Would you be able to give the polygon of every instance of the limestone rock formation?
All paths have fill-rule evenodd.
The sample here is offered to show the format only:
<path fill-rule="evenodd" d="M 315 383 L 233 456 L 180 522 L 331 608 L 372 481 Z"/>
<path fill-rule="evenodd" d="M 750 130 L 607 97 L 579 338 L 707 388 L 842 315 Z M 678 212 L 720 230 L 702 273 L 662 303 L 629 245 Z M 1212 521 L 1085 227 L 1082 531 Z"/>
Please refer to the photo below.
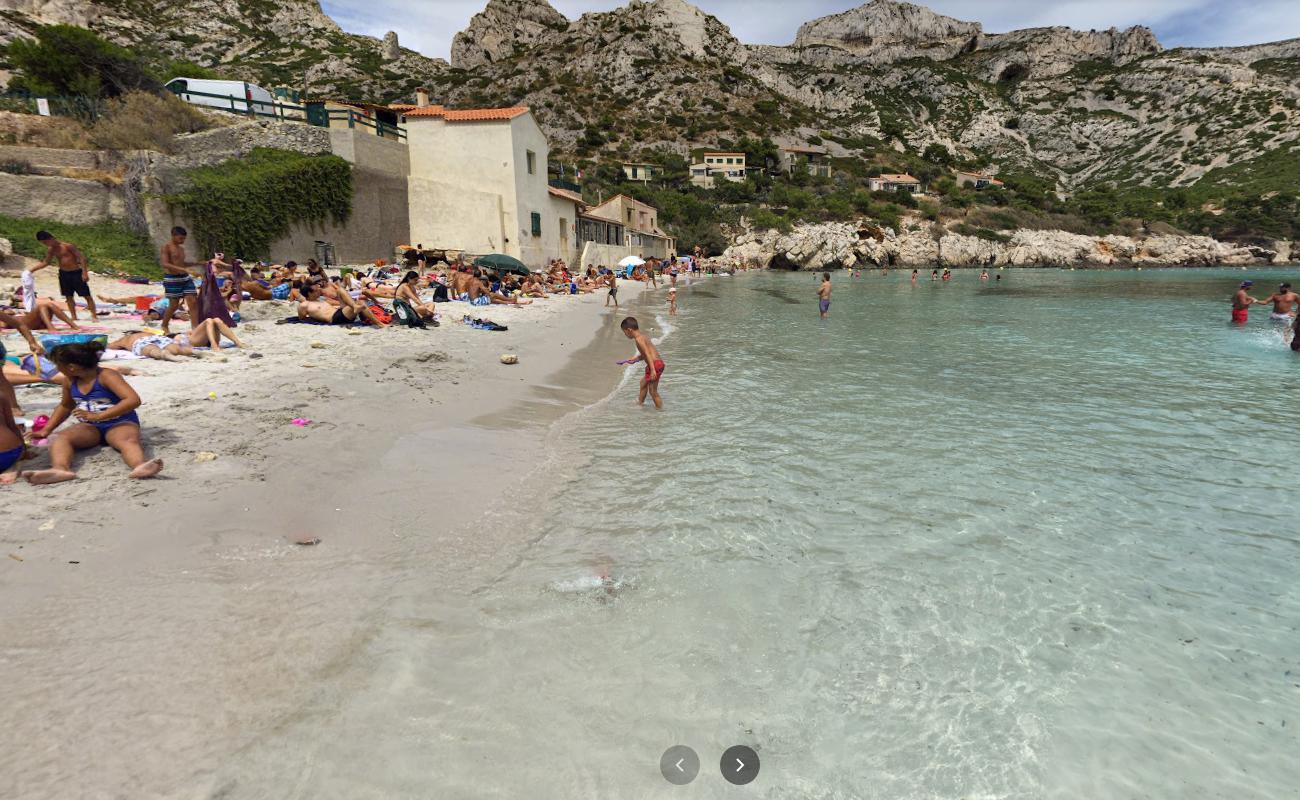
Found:
<path fill-rule="evenodd" d="M 1278 251 L 1232 245 L 1203 236 L 1164 235 L 1139 238 L 1121 236 L 1091 237 L 1060 231 L 1021 230 L 1009 233 L 1005 242 L 945 232 L 929 223 L 915 223 L 902 233 L 868 224 L 826 223 L 796 226 L 788 235 L 773 230 L 751 231 L 737 237 L 735 244 L 724 253 L 723 258 L 752 266 L 817 271 L 844 267 L 955 268 L 996 267 L 1195 266 L 1231 266 L 1273 263 Z"/>
<path fill-rule="evenodd" d="M 401 51 L 397 33 L 393 31 L 388 31 L 383 38 L 383 57 L 385 61 L 394 61 L 401 57 Z"/>
<path fill-rule="evenodd" d="M 569 20 L 544 0 L 489 0 L 484 10 L 473 17 L 468 28 L 453 37 L 451 52 L 451 64 L 458 68 L 469 69 L 497 63 L 533 46 L 549 34 L 567 29 Z"/>
<path fill-rule="evenodd" d="M 826 47 L 839 49 L 874 63 L 888 63 L 914 57 L 922 57 L 943 60 L 978 48 L 982 33 L 981 25 L 940 15 L 925 7 L 888 0 L 873 0 L 861 7 L 808 22 L 801 26 L 794 41 L 795 49 Z"/>
<path fill-rule="evenodd" d="M 0 263 L 3 263 L 7 258 L 13 254 L 13 250 L 12 243 L 6 238 L 0 237 Z"/>

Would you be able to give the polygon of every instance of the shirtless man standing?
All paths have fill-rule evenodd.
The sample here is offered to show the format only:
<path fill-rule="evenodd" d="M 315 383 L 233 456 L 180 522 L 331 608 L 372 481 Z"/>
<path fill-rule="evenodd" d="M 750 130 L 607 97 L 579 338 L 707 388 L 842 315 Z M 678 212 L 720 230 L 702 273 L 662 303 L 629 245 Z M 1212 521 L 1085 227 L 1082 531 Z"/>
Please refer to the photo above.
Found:
<path fill-rule="evenodd" d="M 69 314 L 73 320 L 77 319 L 76 305 L 74 296 L 79 295 L 85 299 L 92 321 L 98 321 L 96 306 L 88 284 L 89 274 L 86 257 L 76 246 L 69 243 L 62 242 L 43 229 L 36 234 L 36 239 L 47 248 L 46 257 L 31 269 L 33 273 L 56 261 L 59 266 L 59 277 L 60 293 L 65 299 Z"/>
<path fill-rule="evenodd" d="M 372 325 L 380 328 L 389 327 L 377 319 L 367 306 L 356 301 L 346 292 L 337 292 L 339 306 L 321 300 L 321 288 L 319 283 L 309 282 L 302 287 L 301 292 L 305 299 L 298 307 L 297 315 L 299 319 L 312 319 L 334 325 L 345 325 L 357 321 L 358 317 Z"/>
<path fill-rule="evenodd" d="M 824 272 L 822 282 L 817 292 L 819 303 L 820 318 L 824 319 L 826 318 L 830 307 L 832 288 L 831 280 L 828 272 Z"/>
<path fill-rule="evenodd" d="M 163 282 L 165 295 L 169 302 L 161 322 L 161 328 L 164 335 L 170 335 L 169 326 L 183 299 L 191 322 L 191 328 L 195 327 L 199 318 L 198 307 L 198 291 L 190 269 L 200 265 L 187 261 L 184 246 L 188 235 L 185 228 L 177 226 L 172 229 L 172 238 L 161 248 L 161 261 L 164 272 Z"/>
<path fill-rule="evenodd" d="M 1250 305 L 1265 305 L 1268 304 L 1248 294 L 1247 290 L 1253 285 L 1253 281 L 1248 280 L 1241 282 L 1238 290 L 1233 297 L 1232 302 L 1231 322 L 1242 325 L 1248 321 L 1248 313 Z"/>
<path fill-rule="evenodd" d="M 1291 283 L 1284 283 L 1279 286 L 1279 290 L 1263 301 L 1264 305 L 1270 303 L 1274 306 L 1270 316 L 1271 320 L 1286 322 L 1292 322 L 1296 317 L 1295 304 L 1300 301 L 1300 296 L 1291 290 Z"/>

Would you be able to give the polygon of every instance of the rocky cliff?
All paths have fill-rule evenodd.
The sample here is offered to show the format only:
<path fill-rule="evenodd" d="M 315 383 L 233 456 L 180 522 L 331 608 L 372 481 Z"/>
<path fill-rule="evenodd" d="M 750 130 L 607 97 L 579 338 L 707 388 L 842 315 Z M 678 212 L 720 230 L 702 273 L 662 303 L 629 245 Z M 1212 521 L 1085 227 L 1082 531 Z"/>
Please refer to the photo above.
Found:
<path fill-rule="evenodd" d="M 1279 241 L 1273 248 L 1247 247 L 1227 244 L 1206 236 L 1160 235 L 1144 237 L 1111 236 L 1093 237 L 1058 231 L 1015 230 L 1001 232 L 999 241 L 950 232 L 927 222 L 914 222 L 898 232 L 865 219 L 857 224 L 831 223 L 798 226 L 786 234 L 775 230 L 751 231 L 739 235 L 722 260 L 752 266 L 816 271 L 841 268 L 1004 267 L 1217 266 L 1283 263 L 1289 258 L 1289 243 Z"/>
<path fill-rule="evenodd" d="M 185 3 L 153 0 L 0 0 L 0 44 L 28 34 L 36 25 L 69 24 L 89 28 L 118 43 L 212 68 L 229 77 L 254 81 L 270 87 L 285 86 L 318 95 L 376 99 L 407 97 L 419 86 L 447 69 L 447 63 L 399 47 L 395 35 L 388 41 L 347 33 L 322 11 L 319 0 L 191 0 Z"/>
<path fill-rule="evenodd" d="M 367 100 L 410 99 L 417 84 L 429 86 L 436 101 L 452 105 L 529 105 L 560 155 L 583 158 L 638 158 L 666 150 L 684 156 L 703 146 L 732 147 L 741 136 L 772 139 L 781 145 L 823 144 L 833 156 L 864 165 L 885 152 L 917 157 L 935 143 L 962 159 L 1007 175 L 1031 176 L 1062 194 L 1097 186 L 1162 187 L 1250 178 L 1260 194 L 1282 189 L 1300 161 L 1300 40 L 1239 48 L 1164 50 L 1148 29 L 1085 31 L 1049 27 L 997 33 L 911 4 L 884 0 L 803 24 L 788 47 L 740 43 L 723 22 L 682 0 L 635 0 L 622 7 L 569 20 L 544 0 L 492 0 L 455 39 L 451 65 L 372 38 L 344 33 L 322 13 L 317 0 L 197 0 L 184 4 L 149 0 L 0 0 L 0 39 L 24 34 L 36 21 L 83 23 L 123 43 L 154 48 L 244 78 Z"/>

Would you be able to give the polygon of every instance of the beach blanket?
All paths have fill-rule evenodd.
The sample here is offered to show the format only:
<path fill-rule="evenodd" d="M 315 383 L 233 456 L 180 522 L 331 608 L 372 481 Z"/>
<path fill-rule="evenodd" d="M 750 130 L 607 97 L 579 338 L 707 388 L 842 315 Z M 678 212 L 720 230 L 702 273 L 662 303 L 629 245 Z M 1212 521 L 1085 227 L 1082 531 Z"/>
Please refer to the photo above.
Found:
<path fill-rule="evenodd" d="M 301 324 L 326 326 L 346 328 L 355 327 L 366 327 L 365 321 L 358 321 L 343 325 L 333 325 L 332 323 L 319 321 L 314 319 L 301 319 L 296 316 L 291 316 L 276 322 L 276 324 Z"/>

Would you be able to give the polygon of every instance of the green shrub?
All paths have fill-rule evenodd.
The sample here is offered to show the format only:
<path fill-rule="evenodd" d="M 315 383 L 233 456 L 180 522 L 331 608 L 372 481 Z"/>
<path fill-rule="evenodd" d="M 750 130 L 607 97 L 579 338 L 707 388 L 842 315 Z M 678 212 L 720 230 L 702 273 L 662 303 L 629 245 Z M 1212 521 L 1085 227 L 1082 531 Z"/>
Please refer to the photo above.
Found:
<path fill-rule="evenodd" d="M 162 274 L 153 245 L 147 238 L 134 233 L 119 223 L 105 223 L 93 225 L 70 225 L 43 219 L 22 219 L 0 216 L 0 237 L 9 239 L 18 254 L 35 258 L 44 257 L 46 250 L 34 237 L 39 230 L 47 230 L 57 238 L 75 244 L 86 256 L 90 269 L 95 272 L 122 273 L 157 278 Z"/>
<path fill-rule="evenodd" d="M 10 82 L 10 90 L 23 90 L 40 95 L 82 95 L 93 98 L 117 96 L 133 90 L 158 88 L 158 82 L 135 51 L 111 43 L 85 28 L 68 25 L 54 25 L 37 28 L 35 39 L 15 39 L 7 48 L 7 59 L 19 75 Z"/>
<path fill-rule="evenodd" d="M 272 242 L 288 234 L 294 223 L 342 223 L 351 215 L 353 186 L 351 164 L 335 155 L 306 155 L 295 152 L 258 148 L 244 158 L 192 170 L 186 174 L 191 186 L 187 191 L 165 198 L 170 204 L 179 208 L 192 223 L 201 251 L 219 251 L 250 260 L 268 255 Z"/>
<path fill-rule="evenodd" d="M 33 170 L 29 162 L 14 159 L 0 161 L 0 173 L 4 173 L 16 175 L 24 175 L 31 174 Z"/>
<path fill-rule="evenodd" d="M 134 150 L 138 149 L 171 152 L 174 134 L 195 132 L 212 127 L 213 123 L 195 107 L 168 93 L 158 94 L 137 91 L 129 93 L 110 103 L 107 110 L 91 128 L 90 137 L 97 147 L 116 150 Z"/>

